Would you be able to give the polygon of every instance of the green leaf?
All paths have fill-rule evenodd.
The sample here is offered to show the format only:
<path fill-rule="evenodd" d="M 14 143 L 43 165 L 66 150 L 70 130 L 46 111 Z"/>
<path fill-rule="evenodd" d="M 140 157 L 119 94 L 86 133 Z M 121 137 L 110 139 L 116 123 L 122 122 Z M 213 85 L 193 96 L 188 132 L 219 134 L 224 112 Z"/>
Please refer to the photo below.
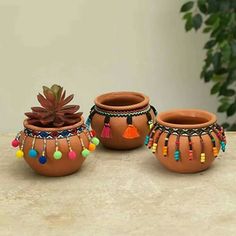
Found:
<path fill-rule="evenodd" d="M 227 97 L 230 97 L 234 95 L 235 93 L 236 92 L 232 89 L 227 89 L 223 91 L 224 92 L 220 94 L 223 95 Z"/>
<path fill-rule="evenodd" d="M 232 54 L 233 57 L 236 57 L 236 40 L 235 40 L 231 42 L 231 46 Z"/>
<path fill-rule="evenodd" d="M 197 2 L 199 10 L 204 14 L 208 13 L 207 12 L 206 0 L 198 0 L 198 2 Z"/>
<path fill-rule="evenodd" d="M 215 84 L 211 89 L 211 93 L 212 95 L 218 93 L 220 89 L 221 85 L 221 83 L 219 82 Z"/>
<path fill-rule="evenodd" d="M 218 19 L 218 15 L 217 14 L 213 14 L 211 15 L 206 19 L 205 24 L 208 25 L 214 25 L 214 24 L 217 20 Z"/>
<path fill-rule="evenodd" d="M 220 1 L 220 11 L 225 12 L 229 11 L 230 9 L 230 1 L 228 0 L 222 0 L 224 1 Z"/>
<path fill-rule="evenodd" d="M 231 104 L 227 110 L 227 115 L 228 117 L 234 115 L 236 112 L 236 102 L 235 102 Z"/>
<path fill-rule="evenodd" d="M 209 40 L 204 46 L 205 49 L 209 49 L 215 46 L 216 45 L 216 41 L 214 40 Z"/>
<path fill-rule="evenodd" d="M 222 113 L 227 111 L 229 107 L 229 104 L 228 103 L 224 103 L 218 107 L 217 112 Z"/>
<path fill-rule="evenodd" d="M 185 29 L 187 32 L 191 30 L 193 26 L 192 21 L 192 17 L 191 17 L 187 19 L 185 25 Z"/>
<path fill-rule="evenodd" d="M 211 31 L 213 29 L 211 27 L 207 27 L 203 29 L 203 33 L 207 33 Z"/>
<path fill-rule="evenodd" d="M 233 61 L 230 61 L 229 65 L 229 69 L 235 69 L 236 67 L 236 58 L 234 59 L 231 60 Z"/>
<path fill-rule="evenodd" d="M 206 71 L 204 75 L 204 81 L 207 82 L 208 82 L 212 79 L 213 75 L 213 71 L 211 70 L 207 71 Z"/>
<path fill-rule="evenodd" d="M 194 2 L 192 1 L 190 1 L 186 3 L 181 7 L 180 12 L 186 12 L 192 9 L 194 5 Z"/>
<path fill-rule="evenodd" d="M 214 54 L 212 58 L 212 63 L 214 67 L 215 72 L 216 71 L 220 68 L 221 60 L 221 54 L 222 53 L 218 52 Z"/>
<path fill-rule="evenodd" d="M 202 17 L 201 14 L 197 13 L 199 14 L 194 15 L 192 19 L 192 24 L 195 30 L 197 30 L 201 27 L 203 19 L 202 21 Z"/>
<path fill-rule="evenodd" d="M 218 82 L 223 80 L 223 77 L 222 76 L 218 74 L 214 74 L 212 78 L 212 81 Z"/>

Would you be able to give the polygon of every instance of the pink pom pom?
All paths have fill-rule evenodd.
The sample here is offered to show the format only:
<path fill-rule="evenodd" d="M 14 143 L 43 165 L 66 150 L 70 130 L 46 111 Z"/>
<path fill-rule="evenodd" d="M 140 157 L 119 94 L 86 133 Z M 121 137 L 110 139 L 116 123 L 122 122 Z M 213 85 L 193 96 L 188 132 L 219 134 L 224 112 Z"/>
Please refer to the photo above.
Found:
<path fill-rule="evenodd" d="M 14 139 L 12 142 L 12 146 L 14 147 L 18 147 L 20 143 L 17 139 Z"/>
<path fill-rule="evenodd" d="M 77 155 L 76 156 L 76 152 L 74 151 L 70 151 L 68 154 L 68 158 L 72 160 L 75 160 Z"/>

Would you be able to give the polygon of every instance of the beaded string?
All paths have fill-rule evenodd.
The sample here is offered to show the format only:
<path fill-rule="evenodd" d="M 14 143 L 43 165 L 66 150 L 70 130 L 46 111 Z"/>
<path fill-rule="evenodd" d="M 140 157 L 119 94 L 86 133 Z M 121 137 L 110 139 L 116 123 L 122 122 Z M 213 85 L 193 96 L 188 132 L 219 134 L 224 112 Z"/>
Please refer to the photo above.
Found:
<path fill-rule="evenodd" d="M 193 160 L 193 150 L 191 137 L 192 136 L 188 135 L 189 149 L 189 155 L 188 160 L 191 160 L 189 161 Z"/>
<path fill-rule="evenodd" d="M 149 113 L 151 112 L 147 112 L 146 114 L 148 122 L 147 120 L 147 124 L 148 124 L 150 131 L 152 129 L 154 124 L 152 118 L 151 114 Z"/>
<path fill-rule="evenodd" d="M 47 162 L 46 151 L 47 141 L 45 137 L 43 140 L 43 149 L 42 154 L 39 158 L 39 160 L 38 160 L 40 164 L 45 164 Z"/>
<path fill-rule="evenodd" d="M 215 158 L 217 157 L 218 153 L 216 146 L 216 143 L 214 138 L 210 132 L 207 134 L 210 136 L 213 146 L 212 151 L 213 149 L 213 154 Z"/>
<path fill-rule="evenodd" d="M 226 139 L 224 131 L 224 129 L 218 125 L 216 125 L 216 129 L 214 129 L 215 134 L 216 134 L 220 141 L 221 147 L 221 149 L 224 153 L 225 151 L 226 143 Z"/>
<path fill-rule="evenodd" d="M 153 141 L 153 139 L 156 132 L 154 128 L 151 132 L 151 133 L 149 137 L 147 145 L 146 143 L 146 139 L 145 142 L 145 143 L 147 146 L 149 149 L 152 147 L 154 139 Z"/>
<path fill-rule="evenodd" d="M 71 142 L 69 137 L 66 138 L 69 150 L 68 154 L 68 158 L 71 160 L 75 160 L 77 156 L 76 152 L 74 151 L 73 150 L 71 146 Z"/>
<path fill-rule="evenodd" d="M 177 135 L 175 143 L 176 145 L 174 156 L 175 160 L 178 161 L 180 160 L 180 148 L 179 150 L 180 142 L 180 135 Z"/>
<path fill-rule="evenodd" d="M 85 159 L 90 153 L 90 152 L 85 146 L 83 140 L 79 134 L 78 137 L 80 141 L 82 148 L 82 155 Z"/>
<path fill-rule="evenodd" d="M 163 156 L 166 157 L 168 153 L 168 144 L 169 138 L 171 134 L 171 132 L 166 134 L 168 135 L 165 137 L 165 140 L 163 148 Z"/>
<path fill-rule="evenodd" d="M 200 157 L 200 161 L 201 163 L 205 163 L 206 157 L 205 153 L 204 152 L 204 142 L 202 136 L 203 135 L 199 135 L 200 139 L 201 151 Z"/>
<path fill-rule="evenodd" d="M 35 150 L 35 148 L 36 136 L 33 137 L 32 146 L 28 153 L 29 157 L 36 158 L 38 154 L 37 150 Z"/>
<path fill-rule="evenodd" d="M 155 135 L 153 139 L 154 141 L 152 145 L 152 153 L 156 153 L 159 139 L 162 133 L 159 129 L 155 134 Z"/>
<path fill-rule="evenodd" d="M 21 158 L 24 157 L 24 153 L 23 150 L 25 142 L 27 136 L 25 135 L 22 141 L 21 145 L 19 144 L 20 145 L 20 149 L 16 152 L 16 156 L 17 158 Z"/>
<path fill-rule="evenodd" d="M 55 140 L 55 151 L 53 155 L 54 159 L 58 160 L 62 158 L 62 153 L 63 152 L 59 151 L 59 143 L 57 137 Z"/>

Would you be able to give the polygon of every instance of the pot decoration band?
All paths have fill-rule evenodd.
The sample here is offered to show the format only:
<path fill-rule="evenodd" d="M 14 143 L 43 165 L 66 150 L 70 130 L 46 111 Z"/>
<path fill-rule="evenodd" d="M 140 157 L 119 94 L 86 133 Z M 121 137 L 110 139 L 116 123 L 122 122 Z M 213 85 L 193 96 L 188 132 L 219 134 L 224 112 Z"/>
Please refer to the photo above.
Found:
<path fill-rule="evenodd" d="M 212 144 L 212 150 L 214 157 L 217 157 L 218 153 L 216 145 L 216 141 L 212 134 L 215 133 L 220 142 L 222 152 L 225 152 L 226 142 L 226 137 L 223 128 L 216 123 L 213 124 L 207 127 L 202 128 L 198 129 L 186 129 L 172 128 L 161 125 L 158 123 L 156 123 L 145 140 L 145 144 L 148 148 L 152 150 L 153 153 L 156 153 L 158 145 L 158 141 L 162 133 L 166 133 L 164 144 L 162 151 L 164 157 L 167 157 L 168 153 L 168 143 L 170 135 L 175 135 L 176 137 L 175 146 L 174 159 L 177 161 L 181 160 L 181 155 L 179 146 L 181 141 L 180 137 L 187 137 L 188 139 L 189 150 L 188 153 L 188 159 L 189 161 L 193 160 L 193 151 L 194 153 L 192 139 L 193 136 L 198 136 L 201 147 L 201 153 L 199 159 L 202 164 L 206 161 L 206 155 L 204 151 L 204 143 L 202 135 L 208 135 L 211 140 Z"/>
<path fill-rule="evenodd" d="M 55 150 L 53 156 L 55 160 L 59 160 L 64 156 L 60 150 L 60 141 L 65 138 L 68 146 L 68 150 L 67 158 L 74 161 L 77 157 L 77 153 L 74 151 L 70 141 L 71 136 L 78 136 L 78 143 L 80 143 L 82 147 L 81 155 L 85 158 L 90 154 L 90 152 L 94 151 L 99 143 L 99 139 L 95 137 L 94 131 L 88 131 L 84 125 L 74 129 L 59 131 L 36 131 L 26 128 L 18 133 L 15 138 L 12 142 L 12 146 L 16 148 L 19 147 L 16 153 L 16 158 L 20 158 L 24 157 L 24 147 L 25 141 L 28 137 L 33 138 L 32 142 L 32 146 L 28 152 L 28 156 L 35 159 L 39 156 L 38 160 L 40 164 L 46 164 L 48 159 L 46 155 L 47 142 L 53 140 L 55 141 Z M 85 134 L 89 141 L 89 146 L 85 147 L 81 134 Z M 40 150 L 36 150 L 35 147 L 36 142 L 40 140 L 41 142 L 43 139 L 43 144 Z"/>
<path fill-rule="evenodd" d="M 131 139 L 136 138 L 140 136 L 138 130 L 133 124 L 133 117 L 142 115 L 146 114 L 147 120 L 147 124 L 151 130 L 153 126 L 154 122 L 150 113 L 152 109 L 156 117 L 157 111 L 153 106 L 149 105 L 141 109 L 129 111 L 130 110 L 120 111 L 111 111 L 103 110 L 95 105 L 90 109 L 90 114 L 86 122 L 87 129 L 89 129 L 90 128 L 93 117 L 96 113 L 100 115 L 104 116 L 104 126 L 101 135 L 102 138 L 111 138 L 111 130 L 112 128 L 110 124 L 110 119 L 113 117 L 117 117 L 126 118 L 127 122 L 127 127 L 123 134 L 123 137 L 127 139 Z"/>

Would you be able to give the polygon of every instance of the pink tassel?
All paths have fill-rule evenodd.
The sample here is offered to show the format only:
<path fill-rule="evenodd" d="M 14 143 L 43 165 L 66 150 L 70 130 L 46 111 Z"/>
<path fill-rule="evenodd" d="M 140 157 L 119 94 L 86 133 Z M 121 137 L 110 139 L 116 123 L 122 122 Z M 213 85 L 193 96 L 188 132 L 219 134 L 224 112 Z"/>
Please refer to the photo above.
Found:
<path fill-rule="evenodd" d="M 105 123 L 102 131 L 101 136 L 103 138 L 111 138 L 111 131 L 110 133 L 111 129 L 110 124 L 109 123 Z"/>

